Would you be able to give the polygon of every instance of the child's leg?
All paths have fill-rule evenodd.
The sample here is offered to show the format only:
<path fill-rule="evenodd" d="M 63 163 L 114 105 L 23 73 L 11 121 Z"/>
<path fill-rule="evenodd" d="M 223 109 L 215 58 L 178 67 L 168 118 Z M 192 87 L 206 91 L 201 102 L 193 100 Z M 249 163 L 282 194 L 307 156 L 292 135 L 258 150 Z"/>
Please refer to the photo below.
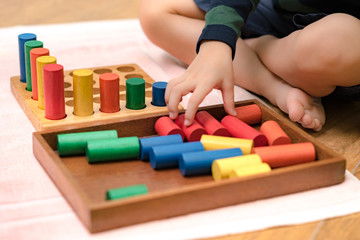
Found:
<path fill-rule="evenodd" d="M 155 44 L 163 49 L 186 64 L 190 64 L 196 55 L 196 44 L 198 39 L 205 24 L 204 20 L 205 14 L 202 10 L 197 7 L 193 0 L 182 0 L 178 1 L 166 0 L 143 0 L 141 6 L 139 16 L 140 22 L 143 29 L 148 38 Z"/>

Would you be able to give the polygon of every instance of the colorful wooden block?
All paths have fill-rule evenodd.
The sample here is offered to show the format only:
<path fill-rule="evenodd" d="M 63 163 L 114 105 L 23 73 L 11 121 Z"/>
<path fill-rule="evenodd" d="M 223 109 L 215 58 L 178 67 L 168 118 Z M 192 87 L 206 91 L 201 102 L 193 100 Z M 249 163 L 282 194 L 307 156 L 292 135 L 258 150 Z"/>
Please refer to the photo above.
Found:
<path fill-rule="evenodd" d="M 242 150 L 243 154 L 250 154 L 252 150 L 254 144 L 253 140 L 248 139 L 244 139 L 229 137 L 207 135 L 203 134 L 205 135 L 202 135 L 201 140 L 200 140 L 206 150 L 215 150 L 222 149 L 235 148 L 239 148 Z"/>
<path fill-rule="evenodd" d="M 64 83 L 64 79 L 63 66 L 59 64 L 48 64 L 43 67 L 44 91 L 45 118 L 49 119 L 56 120 L 62 119 L 66 117 L 65 110 Z"/>
<path fill-rule="evenodd" d="M 167 85 L 167 82 L 154 82 L 152 86 L 152 105 L 157 106 L 166 106 L 165 98 L 164 98 Z"/>
<path fill-rule="evenodd" d="M 175 135 L 160 136 L 152 137 L 142 138 L 139 140 L 140 144 L 140 159 L 144 161 L 150 160 L 149 159 L 149 153 L 151 148 L 155 146 L 168 145 L 176 144 L 184 142 L 183 141 L 181 135 L 177 134 Z"/>
<path fill-rule="evenodd" d="M 93 114 L 94 113 L 93 108 L 93 71 L 89 69 L 78 69 L 80 70 L 76 70 L 73 72 L 74 102 L 74 115 L 79 116 L 89 116 Z"/>
<path fill-rule="evenodd" d="M 237 107 L 235 109 L 237 116 L 235 116 L 244 122 L 250 125 L 252 125 L 260 123 L 262 119 L 262 113 L 260 107 L 256 104 L 252 104 L 248 105 Z"/>
<path fill-rule="evenodd" d="M 236 178 L 254 175 L 263 173 L 270 172 L 271 170 L 270 166 L 266 163 L 262 163 L 260 164 L 252 165 L 248 165 L 243 167 L 237 168 L 232 170 L 229 175 L 229 178 Z"/>
<path fill-rule="evenodd" d="M 191 142 L 192 141 L 199 141 L 201 137 L 203 134 L 207 134 L 207 132 L 195 119 L 193 123 L 193 124 L 189 126 L 185 126 L 184 123 L 185 119 L 185 115 L 184 114 L 180 114 L 182 115 L 179 115 L 175 121 L 175 122 L 181 129 L 184 133 L 187 140 L 187 141 Z"/>
<path fill-rule="evenodd" d="M 169 145 L 155 146 L 150 149 L 149 153 L 149 157 L 150 163 L 153 169 L 160 170 L 158 169 L 173 168 L 178 167 L 179 158 L 182 153 L 191 152 L 199 152 L 204 151 L 204 148 L 201 142 L 189 142 L 185 143 Z"/>
<path fill-rule="evenodd" d="M 115 130 L 105 130 L 101 131 L 97 131 L 85 132 L 76 133 L 58 134 L 57 137 L 57 150 L 59 155 L 61 156 L 80 155 L 84 155 L 87 142 L 92 140 L 103 139 L 117 138 L 118 136 L 117 131 Z"/>
<path fill-rule="evenodd" d="M 278 123 L 272 120 L 268 120 L 270 121 L 266 121 L 261 125 L 260 130 L 266 137 L 270 146 L 274 145 L 291 144 L 291 141 L 289 137 L 283 130 L 279 125 Z"/>
<path fill-rule="evenodd" d="M 43 67 L 48 64 L 55 64 L 56 62 L 56 58 L 52 56 L 41 56 L 36 59 L 37 77 L 38 97 L 38 108 L 42 109 L 43 110 L 45 109 L 44 90 L 43 70 Z"/>
<path fill-rule="evenodd" d="M 183 140 L 185 139 L 185 135 L 184 133 L 178 125 L 171 119 L 167 116 L 163 116 L 156 120 L 154 128 L 158 135 L 163 136 L 176 134 L 180 134 Z"/>
<path fill-rule="evenodd" d="M 240 148 L 233 148 L 231 149 L 215 150 L 200 152 L 196 152 L 184 153 L 180 155 L 179 160 L 179 167 L 180 171 L 183 176 L 191 176 L 207 174 L 211 174 L 211 167 L 214 160 L 219 159 L 243 155 L 243 154 Z"/>
<path fill-rule="evenodd" d="M 212 135 L 230 137 L 231 135 L 229 132 L 220 122 L 207 112 L 205 111 L 200 111 L 196 113 L 195 118 L 195 119 L 198 123 L 204 127 L 207 132 L 207 134 Z"/>
<path fill-rule="evenodd" d="M 130 109 L 135 110 L 142 109 L 146 107 L 145 102 L 145 80 L 141 78 L 130 78 L 126 80 L 126 107 Z"/>
<path fill-rule="evenodd" d="M 262 161 L 258 154 L 250 154 L 248 155 L 240 156 L 221 159 L 215 160 L 212 164 L 212 175 L 215 181 L 217 181 L 228 178 L 232 170 L 244 168 L 250 165 L 261 165 Z"/>
<path fill-rule="evenodd" d="M 86 156 L 89 163 L 95 163 L 112 161 L 132 159 L 137 159 L 140 153 L 140 149 L 139 138 L 135 136 L 127 137 L 107 139 L 93 140 L 88 141 L 85 150 Z"/>
<path fill-rule="evenodd" d="M 267 139 L 264 134 L 263 134 L 250 126 L 236 117 L 229 115 L 224 117 L 221 121 L 222 124 L 226 127 L 233 137 L 248 139 L 250 139 L 254 141 L 254 147 L 264 146 L 268 145 L 268 143 Z"/>
<path fill-rule="evenodd" d="M 147 186 L 143 184 L 138 184 L 140 185 L 136 185 L 118 188 L 111 189 L 107 190 L 106 197 L 107 200 L 114 200 L 126 198 L 141 195 L 146 194 L 149 192 Z"/>
<path fill-rule="evenodd" d="M 37 75 L 37 67 L 36 60 L 38 57 L 45 56 L 49 56 L 49 50 L 45 48 L 35 48 L 30 50 L 30 58 L 31 72 L 31 76 L 32 82 L 31 80 L 32 88 L 32 99 L 34 100 L 38 100 L 38 96 Z"/>
<path fill-rule="evenodd" d="M 256 147 L 253 149 L 253 153 L 258 154 L 262 160 L 264 162 L 270 165 L 271 168 L 274 168 L 287 166 L 315 161 L 316 156 L 316 152 L 314 146 L 310 141 L 305 143 L 298 143 L 283 145 L 279 145 L 263 147 Z"/>
<path fill-rule="evenodd" d="M 25 45 L 25 57 L 26 75 L 26 90 L 31 91 L 32 91 L 32 87 L 31 70 L 30 51 L 31 49 L 38 48 L 42 48 L 43 46 L 43 42 L 35 40 L 33 40 L 25 42 L 24 47 Z"/>
<path fill-rule="evenodd" d="M 100 94 L 100 111 L 106 113 L 112 113 L 120 111 L 119 87 L 119 75 L 115 73 L 104 73 L 99 76 Z"/>
<path fill-rule="evenodd" d="M 19 57 L 20 75 L 20 81 L 26 83 L 26 73 L 25 56 L 25 45 L 24 47 L 25 42 L 33 40 L 36 40 L 36 35 L 32 33 L 24 33 L 18 35 L 18 39 Z"/>

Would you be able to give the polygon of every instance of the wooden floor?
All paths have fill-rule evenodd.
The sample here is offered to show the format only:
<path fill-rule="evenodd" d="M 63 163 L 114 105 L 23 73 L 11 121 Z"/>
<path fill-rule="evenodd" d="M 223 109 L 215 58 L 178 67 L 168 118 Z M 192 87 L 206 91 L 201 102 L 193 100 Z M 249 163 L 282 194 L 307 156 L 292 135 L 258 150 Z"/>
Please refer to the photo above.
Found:
<path fill-rule="evenodd" d="M 31 24 L 66 23 L 79 21 L 102 20 L 126 18 L 136 18 L 138 15 L 137 10 L 141 0 L 105 0 L 101 1 L 91 0 L 50 0 L 46 1 L 36 0 L 31 1 L 19 0 L 0 0 L 0 27 L 5 27 L 18 25 Z M 332 100 L 325 100 L 325 105 L 327 116 L 327 122 L 323 130 L 320 133 L 308 132 L 320 141 L 338 153 L 344 155 L 347 160 L 347 169 L 351 172 L 358 178 L 360 177 L 360 102 L 351 102 L 349 103 Z M 285 239 L 298 240 L 349 239 L 360 239 L 360 213 L 342 217 L 293 226 L 280 227 L 254 232 L 236 235 L 220 237 L 213 239 L 230 240 L 236 239 L 257 240 L 274 240 Z"/>

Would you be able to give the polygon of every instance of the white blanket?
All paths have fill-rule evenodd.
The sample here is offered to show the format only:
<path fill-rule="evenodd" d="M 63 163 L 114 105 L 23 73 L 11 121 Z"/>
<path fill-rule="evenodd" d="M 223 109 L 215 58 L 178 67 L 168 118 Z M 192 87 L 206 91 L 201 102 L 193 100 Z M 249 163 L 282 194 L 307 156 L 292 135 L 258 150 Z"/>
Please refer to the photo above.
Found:
<path fill-rule="evenodd" d="M 58 63 L 64 65 L 65 70 L 130 63 L 138 63 L 155 81 L 168 81 L 184 72 L 184 66 L 148 41 L 143 33 L 137 20 L 123 20 L 119 21 L 106 21 L 56 25 L 20 26 L 0 29 L 0 90 L 0 161 L 1 165 L 0 176 L 0 239 L 159 239 L 187 239 L 216 236 L 257 230 L 270 227 L 304 223 L 348 214 L 360 211 L 360 183 L 351 173 L 347 172 L 345 182 L 335 186 L 218 209 L 169 219 L 141 224 L 90 235 L 32 154 L 32 137 L 33 127 L 11 93 L 9 84 L 11 76 L 19 75 L 17 35 L 26 32 L 36 33 L 39 40 L 44 41 L 44 47 L 50 48 L 50 54 L 58 58 Z M 222 103 L 220 91 L 214 90 L 204 101 L 202 105 Z M 256 98 L 252 94 L 236 86 L 235 101 Z M 186 107 L 188 96 L 181 103 Z"/>

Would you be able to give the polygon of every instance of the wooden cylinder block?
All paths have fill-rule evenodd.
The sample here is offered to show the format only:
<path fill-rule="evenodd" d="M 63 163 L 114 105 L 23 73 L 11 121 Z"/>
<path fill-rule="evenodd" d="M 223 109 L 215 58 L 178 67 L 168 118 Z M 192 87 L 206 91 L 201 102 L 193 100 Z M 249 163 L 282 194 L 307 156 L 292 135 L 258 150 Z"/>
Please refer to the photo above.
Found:
<path fill-rule="evenodd" d="M 272 168 L 281 167 L 314 161 L 315 161 L 316 155 L 315 149 L 314 145 L 310 142 L 304 143 L 299 143 L 284 145 L 280 145 L 264 147 L 256 147 L 253 149 L 253 153 L 258 154 L 264 162 L 269 164 Z"/>
<path fill-rule="evenodd" d="M 193 124 L 187 127 L 184 124 L 185 119 L 185 115 L 184 114 L 180 114 L 175 121 L 176 124 L 181 128 L 185 135 L 187 140 L 190 142 L 193 141 L 200 141 L 201 137 L 203 134 L 207 134 L 206 130 L 195 120 L 194 120 Z"/>
<path fill-rule="evenodd" d="M 268 143 L 267 139 L 264 134 L 263 134 L 250 126 L 236 117 L 229 115 L 223 118 L 221 122 L 229 131 L 233 137 L 248 139 L 250 139 L 254 141 L 254 147 L 266 146 Z"/>
<path fill-rule="evenodd" d="M 104 73 L 99 76 L 100 96 L 100 110 L 101 112 L 110 113 L 118 112 L 120 110 L 119 89 L 119 75 L 115 73 Z"/>
<path fill-rule="evenodd" d="M 20 75 L 20 81 L 25 83 L 26 81 L 26 74 L 25 57 L 25 45 L 24 47 L 25 42 L 33 40 L 36 40 L 36 35 L 32 33 L 23 33 L 18 35 L 18 39 L 19 57 Z"/>
<path fill-rule="evenodd" d="M 80 70 L 75 70 L 73 73 L 73 84 L 74 98 L 73 96 L 74 104 L 74 115 L 79 116 L 89 116 L 93 114 L 93 74 L 92 70 L 86 69 L 78 69 Z"/>
<path fill-rule="evenodd" d="M 234 169 L 230 172 L 229 177 L 230 178 L 235 178 L 249 176 L 258 174 L 263 173 L 270 172 L 271 170 L 270 166 L 266 163 L 260 163 L 262 164 L 250 165 Z"/>
<path fill-rule="evenodd" d="M 32 96 L 33 100 L 38 100 L 38 95 L 37 76 L 37 69 L 36 60 L 38 57 L 45 56 L 49 56 L 49 50 L 45 48 L 35 48 L 30 50 L 30 56 L 31 72 L 31 76 L 32 82 L 31 80 L 32 88 Z"/>
<path fill-rule="evenodd" d="M 181 129 L 173 120 L 166 116 L 162 117 L 161 117 L 156 121 L 155 126 L 155 131 L 159 134 L 157 135 L 164 136 L 169 135 L 180 134 L 183 140 L 185 139 L 185 135 L 183 131 Z"/>
<path fill-rule="evenodd" d="M 45 114 L 45 118 L 53 120 L 57 120 L 65 118 L 66 114 L 65 113 L 65 108 L 64 85 L 64 77 L 63 66 L 59 64 L 48 64 L 43 67 L 44 89 Z"/>
<path fill-rule="evenodd" d="M 252 150 L 253 146 L 253 140 L 248 139 L 244 139 L 228 137 L 217 136 L 207 135 L 203 134 L 200 140 L 203 145 L 205 150 L 215 150 L 219 149 L 236 148 L 240 148 L 245 156 L 245 154 L 250 154 Z"/>
<path fill-rule="evenodd" d="M 267 138 L 270 146 L 274 145 L 291 144 L 291 140 L 289 137 L 283 130 L 279 125 L 278 123 L 272 120 L 270 120 L 265 122 L 261 125 L 260 130 Z"/>
<path fill-rule="evenodd" d="M 31 49 L 38 48 L 42 48 L 43 46 L 43 42 L 35 40 L 33 40 L 25 42 L 25 55 L 26 73 L 26 90 L 31 91 L 32 91 L 32 87 L 31 70 L 30 51 Z"/>
<path fill-rule="evenodd" d="M 261 122 L 262 118 L 262 113 L 260 107 L 256 104 L 251 104 L 249 105 L 242 106 L 235 108 L 235 110 L 237 114 L 237 116 L 235 116 L 244 122 L 250 125 L 257 124 Z"/>
<path fill-rule="evenodd" d="M 56 58 L 52 56 L 41 56 L 36 59 L 37 78 L 38 96 L 38 106 L 39 108 L 44 110 L 45 109 L 44 92 L 44 88 L 43 71 L 43 67 L 48 64 L 55 64 L 56 62 Z"/>
<path fill-rule="evenodd" d="M 258 154 L 251 154 L 247 155 L 227 158 L 216 160 L 212 163 L 212 173 L 214 180 L 219 181 L 219 180 L 229 178 L 229 176 L 232 170 L 246 167 L 250 165 L 261 165 L 262 161 Z"/>
<path fill-rule="evenodd" d="M 199 124 L 203 126 L 209 135 L 213 135 L 220 136 L 230 137 L 231 135 L 227 129 L 216 119 L 206 111 L 200 111 L 196 113 L 195 118 L 195 119 Z"/>

